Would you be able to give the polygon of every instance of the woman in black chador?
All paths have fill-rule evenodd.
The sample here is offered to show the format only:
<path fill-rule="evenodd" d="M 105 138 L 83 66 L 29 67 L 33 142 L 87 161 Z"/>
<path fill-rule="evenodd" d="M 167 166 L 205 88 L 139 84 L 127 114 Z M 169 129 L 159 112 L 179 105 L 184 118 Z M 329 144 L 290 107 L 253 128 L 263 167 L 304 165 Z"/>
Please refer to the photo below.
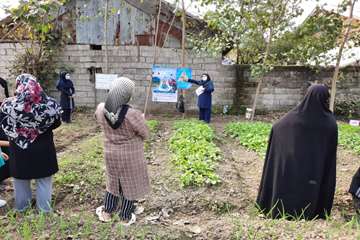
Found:
<path fill-rule="evenodd" d="M 352 195 L 353 197 L 353 201 L 356 212 L 360 215 L 360 166 L 357 171 L 352 180 L 351 185 L 349 191 Z"/>
<path fill-rule="evenodd" d="M 265 160 L 262 178 L 257 199 L 257 206 L 266 215 L 273 218 L 302 218 L 306 219 L 323 218 L 330 214 L 333 202 L 335 188 L 336 174 L 336 163 L 337 141 L 338 131 L 335 119 L 328 107 L 329 93 L 327 86 L 316 84 L 309 88 L 303 101 L 294 109 L 288 113 L 272 127 Z"/>

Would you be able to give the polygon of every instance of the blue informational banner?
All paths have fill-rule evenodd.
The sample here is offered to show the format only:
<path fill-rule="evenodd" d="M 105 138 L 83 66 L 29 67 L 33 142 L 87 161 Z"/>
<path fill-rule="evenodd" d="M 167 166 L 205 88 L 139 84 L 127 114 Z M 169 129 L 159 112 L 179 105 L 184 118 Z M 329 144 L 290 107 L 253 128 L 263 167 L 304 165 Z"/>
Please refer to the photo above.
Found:
<path fill-rule="evenodd" d="M 152 69 L 152 100 L 155 102 L 177 102 L 177 94 L 176 73 L 176 68 L 170 68 L 158 67 L 154 66 Z"/>
<path fill-rule="evenodd" d="M 177 86 L 178 89 L 190 89 L 192 85 L 191 83 L 187 82 L 187 80 L 192 78 L 192 69 L 190 68 L 177 68 L 176 76 Z"/>
<path fill-rule="evenodd" d="M 157 102 L 177 102 L 178 89 L 187 89 L 191 88 L 191 84 L 186 81 L 192 77 L 192 68 L 173 68 L 153 66 L 152 69 L 152 101 Z"/>

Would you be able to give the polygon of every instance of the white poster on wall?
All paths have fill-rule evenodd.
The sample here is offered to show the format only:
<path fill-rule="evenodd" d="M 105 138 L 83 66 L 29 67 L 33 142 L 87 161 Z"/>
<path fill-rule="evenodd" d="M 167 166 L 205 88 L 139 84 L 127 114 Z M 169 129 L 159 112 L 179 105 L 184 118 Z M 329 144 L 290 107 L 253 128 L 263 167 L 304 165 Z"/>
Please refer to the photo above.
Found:
<path fill-rule="evenodd" d="M 109 90 L 110 88 L 110 84 L 111 84 L 113 80 L 114 80 L 119 76 L 116 74 L 96 74 L 95 77 L 95 88 L 98 89 Z"/>

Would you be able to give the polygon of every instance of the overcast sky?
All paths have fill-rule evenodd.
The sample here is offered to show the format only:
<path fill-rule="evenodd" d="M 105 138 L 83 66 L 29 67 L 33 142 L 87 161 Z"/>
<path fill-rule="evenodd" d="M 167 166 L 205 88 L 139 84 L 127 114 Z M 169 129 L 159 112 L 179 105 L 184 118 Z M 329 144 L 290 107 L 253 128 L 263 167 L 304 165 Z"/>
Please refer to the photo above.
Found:
<path fill-rule="evenodd" d="M 317 5 L 322 5 L 326 4 L 325 8 L 329 10 L 334 9 L 336 9 L 337 5 L 342 0 L 318 0 L 320 1 L 312 0 L 307 0 L 302 3 L 302 7 L 304 11 L 303 15 L 297 19 L 297 22 L 300 23 L 309 15 L 316 6 Z M 196 15 L 200 15 L 204 13 L 208 9 L 204 8 L 199 8 L 196 3 L 191 3 L 196 1 L 189 0 L 185 0 L 185 4 L 188 11 Z M 18 2 L 18 0 L 0 0 L 0 19 L 2 19 L 5 15 L 3 8 L 6 6 L 15 6 Z M 359 18 L 360 18 L 360 2 L 357 2 L 355 6 L 354 15 Z M 169 2 L 174 2 L 177 0 L 166 0 Z"/>

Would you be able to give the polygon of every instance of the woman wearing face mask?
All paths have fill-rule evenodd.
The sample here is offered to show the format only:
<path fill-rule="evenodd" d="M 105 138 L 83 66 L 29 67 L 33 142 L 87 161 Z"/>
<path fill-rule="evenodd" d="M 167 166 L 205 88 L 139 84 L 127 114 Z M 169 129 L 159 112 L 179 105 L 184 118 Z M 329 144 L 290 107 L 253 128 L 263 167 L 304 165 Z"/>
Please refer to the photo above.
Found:
<path fill-rule="evenodd" d="M 71 121 L 71 114 L 74 108 L 74 101 L 75 91 L 73 83 L 71 80 L 69 72 L 63 71 L 60 74 L 60 78 L 57 85 L 57 89 L 61 92 L 60 103 L 61 106 L 63 110 L 62 117 L 62 121 L 66 123 L 70 123 Z"/>
<path fill-rule="evenodd" d="M 211 117 L 212 97 L 212 93 L 214 90 L 214 85 L 210 77 L 207 73 L 203 73 L 200 81 L 189 79 L 188 82 L 196 84 L 200 86 L 196 91 L 196 93 L 198 96 L 199 117 L 199 120 L 205 121 L 206 123 L 210 123 Z"/>

